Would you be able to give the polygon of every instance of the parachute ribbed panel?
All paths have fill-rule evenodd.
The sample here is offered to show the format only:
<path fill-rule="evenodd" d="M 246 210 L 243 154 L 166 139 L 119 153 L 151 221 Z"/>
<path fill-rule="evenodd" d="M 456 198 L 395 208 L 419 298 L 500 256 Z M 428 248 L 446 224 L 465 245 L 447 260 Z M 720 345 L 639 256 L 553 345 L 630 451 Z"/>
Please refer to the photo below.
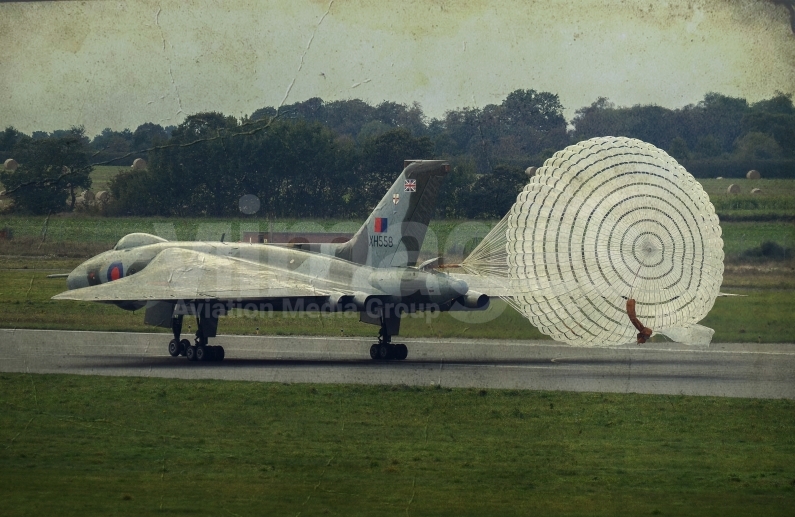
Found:
<path fill-rule="evenodd" d="M 651 145 L 635 139 L 607 137 L 588 140 L 565 148 L 546 161 L 519 196 L 506 218 L 504 231 L 493 232 L 476 251 L 483 255 L 490 250 L 494 263 L 506 264 L 515 306 L 541 331 L 557 340 L 586 346 L 611 346 L 633 341 L 636 331 L 626 313 L 626 299 L 635 298 L 638 319 L 654 331 L 691 324 L 701 320 L 712 307 L 722 282 L 724 253 L 719 222 L 709 198 L 699 183 L 668 154 Z M 480 263 L 488 261 L 479 255 L 469 265 L 489 275 L 500 267 L 483 268 Z M 493 252 L 494 244 L 505 243 L 505 257 Z"/>

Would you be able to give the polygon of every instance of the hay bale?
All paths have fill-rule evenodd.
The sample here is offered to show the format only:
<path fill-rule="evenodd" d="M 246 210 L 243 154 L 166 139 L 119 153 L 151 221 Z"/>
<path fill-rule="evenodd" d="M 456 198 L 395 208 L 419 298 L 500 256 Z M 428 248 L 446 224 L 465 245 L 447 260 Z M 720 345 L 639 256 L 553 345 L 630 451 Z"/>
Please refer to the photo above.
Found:
<path fill-rule="evenodd" d="M 758 188 L 755 188 L 751 190 L 751 194 L 760 194 L 762 193 L 762 189 Z"/>
<path fill-rule="evenodd" d="M 82 196 L 77 196 L 75 199 L 75 205 L 81 205 L 85 203 L 85 198 L 81 195 Z"/>
<path fill-rule="evenodd" d="M 724 178 L 720 176 L 716 177 L 717 180 L 723 180 Z"/>
<path fill-rule="evenodd" d="M 727 188 L 727 193 L 730 194 L 739 194 L 741 190 L 739 186 L 740 185 L 732 184 Z"/>
<path fill-rule="evenodd" d="M 147 168 L 147 164 L 145 160 L 141 158 L 136 158 L 133 163 L 131 167 L 133 169 L 138 170 L 142 170 Z"/>
<path fill-rule="evenodd" d="M 87 201 L 92 201 L 96 198 L 94 192 L 87 190 L 82 193 L 82 197 Z"/>
<path fill-rule="evenodd" d="M 95 200 L 100 203 L 104 203 L 108 201 L 110 197 L 109 193 L 108 192 L 103 190 L 96 193 Z"/>
<path fill-rule="evenodd" d="M 761 178 L 761 174 L 756 170 L 751 170 L 746 174 L 746 178 L 750 180 L 754 180 L 759 179 Z"/>
<path fill-rule="evenodd" d="M 529 177 L 534 177 L 537 171 L 537 167 L 532 166 L 527 168 L 526 167 L 525 174 Z"/>
<path fill-rule="evenodd" d="M 7 170 L 14 171 L 18 168 L 19 164 L 13 159 L 10 158 L 4 161 L 4 168 Z"/>

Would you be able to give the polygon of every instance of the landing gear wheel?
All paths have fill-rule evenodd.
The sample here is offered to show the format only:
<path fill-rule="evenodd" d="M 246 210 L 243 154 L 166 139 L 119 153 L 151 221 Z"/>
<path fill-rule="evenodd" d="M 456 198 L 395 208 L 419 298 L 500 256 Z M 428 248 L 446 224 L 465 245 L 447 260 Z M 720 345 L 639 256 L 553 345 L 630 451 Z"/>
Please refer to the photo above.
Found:
<path fill-rule="evenodd" d="M 379 358 L 379 344 L 373 344 L 370 348 L 370 355 L 371 359 L 376 360 L 380 359 Z"/>
<path fill-rule="evenodd" d="M 216 346 L 215 349 L 215 356 L 214 356 L 216 361 L 223 361 L 225 354 L 224 348 L 221 346 Z"/>
<path fill-rule="evenodd" d="M 168 350 L 169 354 L 173 357 L 178 357 L 180 354 L 180 343 L 177 339 L 173 339 L 169 342 L 168 346 Z"/>
<path fill-rule="evenodd" d="M 189 361 L 196 361 L 197 359 L 197 348 L 199 347 L 193 346 L 188 346 L 186 352 L 186 356 Z"/>
<path fill-rule="evenodd" d="M 204 361 L 211 360 L 211 353 L 207 349 L 207 347 L 203 346 L 197 346 L 195 354 L 196 356 L 196 360 L 200 361 Z"/>
<path fill-rule="evenodd" d="M 185 356 L 188 349 L 191 345 L 189 340 L 183 338 L 180 342 L 180 355 Z"/>
<path fill-rule="evenodd" d="M 405 360 L 408 354 L 408 350 L 405 344 L 396 344 L 394 350 L 394 358 L 398 360 Z"/>
<path fill-rule="evenodd" d="M 378 344 L 378 360 L 388 360 L 392 358 L 393 347 L 391 345 L 384 343 Z"/>

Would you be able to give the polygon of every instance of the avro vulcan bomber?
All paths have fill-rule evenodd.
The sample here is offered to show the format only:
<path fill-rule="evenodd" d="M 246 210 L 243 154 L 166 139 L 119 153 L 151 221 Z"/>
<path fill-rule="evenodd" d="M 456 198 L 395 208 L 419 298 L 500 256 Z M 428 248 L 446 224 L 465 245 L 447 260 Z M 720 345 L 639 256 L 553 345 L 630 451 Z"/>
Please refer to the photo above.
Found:
<path fill-rule="evenodd" d="M 125 310 L 145 309 L 144 323 L 173 329 L 173 338 L 168 345 L 169 354 L 176 357 L 182 355 L 193 361 L 223 360 L 224 348 L 209 345 L 209 339 L 216 336 L 219 319 L 233 309 L 265 311 L 326 312 L 356 311 L 363 322 L 380 326 L 378 342 L 371 346 L 370 355 L 375 360 L 406 359 L 408 352 L 406 345 L 392 343 L 392 337 L 398 335 L 401 315 L 422 311 L 476 310 L 485 308 L 490 301 L 487 295 L 469 289 L 466 282 L 428 268 L 435 260 L 416 265 L 439 188 L 450 167 L 446 162 L 435 160 L 409 161 L 398 178 L 357 233 L 346 243 L 280 245 L 252 243 L 211 242 L 172 242 L 151 234 L 133 233 L 121 238 L 113 249 L 91 258 L 72 271 L 67 278 L 68 291 L 56 295 L 53 299 L 88 301 L 114 304 Z M 194 343 L 181 338 L 184 316 L 196 317 L 197 327 Z"/>

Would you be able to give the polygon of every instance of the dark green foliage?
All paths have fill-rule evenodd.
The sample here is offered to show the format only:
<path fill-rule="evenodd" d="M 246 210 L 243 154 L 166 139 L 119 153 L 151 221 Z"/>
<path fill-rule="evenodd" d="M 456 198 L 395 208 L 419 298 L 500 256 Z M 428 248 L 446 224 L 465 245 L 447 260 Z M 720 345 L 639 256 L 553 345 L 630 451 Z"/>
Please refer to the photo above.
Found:
<path fill-rule="evenodd" d="M 508 212 L 515 201 L 518 194 L 527 182 L 527 177 L 521 169 L 499 165 L 489 174 L 481 175 L 471 186 L 464 203 L 467 210 L 466 216 L 470 218 L 501 219 Z"/>
<path fill-rule="evenodd" d="M 18 131 L 13 126 L 8 126 L 0 135 L 0 165 L 7 159 L 15 157 L 12 155 L 15 147 L 26 135 Z"/>
<path fill-rule="evenodd" d="M 240 215 L 238 200 L 247 193 L 257 196 L 261 203 L 260 213 L 278 217 L 301 216 L 326 217 L 344 215 L 349 208 L 343 197 L 348 192 L 355 162 L 355 155 L 351 145 L 319 124 L 302 121 L 273 121 L 266 130 L 242 137 L 237 135 L 243 129 L 234 118 L 217 113 L 204 113 L 191 116 L 173 132 L 169 147 L 150 152 L 148 170 L 122 173 L 111 182 L 110 189 L 115 201 L 109 208 L 109 212 L 121 215 L 195 215 L 218 216 Z"/>
<path fill-rule="evenodd" d="M 20 167 L 15 171 L 0 170 L 0 180 L 7 189 L 7 195 L 14 200 L 14 211 L 38 214 L 45 214 L 73 208 L 77 189 L 90 187 L 91 181 L 89 175 L 92 169 L 89 163 L 87 147 L 82 128 L 75 128 L 61 136 L 34 140 L 29 138 L 20 138 L 12 151 Z"/>
<path fill-rule="evenodd" d="M 134 149 L 139 150 L 143 150 L 162 143 L 167 139 L 169 135 L 163 127 L 158 124 L 148 123 L 144 123 L 137 128 L 133 134 L 132 143 Z"/>
<path fill-rule="evenodd" d="M 352 185 L 356 185 L 351 194 L 353 206 L 357 207 L 358 216 L 365 216 L 367 212 L 371 211 L 394 181 L 398 171 L 403 170 L 405 159 L 427 159 L 433 157 L 432 141 L 426 137 L 415 138 L 407 129 L 399 128 L 365 140 L 361 146 L 360 171 Z"/>
<path fill-rule="evenodd" d="M 239 197 L 253 193 L 261 200 L 260 214 L 275 217 L 359 217 L 371 209 L 400 170 L 404 159 L 443 158 L 454 167 L 439 195 L 437 215 L 452 217 L 497 217 L 502 211 L 502 199 L 485 211 L 469 203 L 483 203 L 477 196 L 493 187 L 490 178 L 499 165 L 519 170 L 539 165 L 570 143 L 601 136 L 623 136 L 645 140 L 667 151 L 697 178 L 743 177 L 749 169 L 761 170 L 763 178 L 790 178 L 795 176 L 795 109 L 790 96 L 782 93 L 756 103 L 716 93 L 708 93 L 701 102 L 674 110 L 653 105 L 617 107 L 604 97 L 576 111 L 569 130 L 557 94 L 521 88 L 508 94 L 500 104 L 450 110 L 440 119 L 427 120 L 419 103 L 409 105 L 386 101 L 374 106 L 358 99 L 325 102 L 318 97 L 280 107 L 263 107 L 240 121 L 220 113 L 201 113 L 190 116 L 177 129 L 146 122 L 133 131 L 106 129 L 91 142 L 93 162 L 128 166 L 137 157 L 147 157 L 150 170 L 122 173 L 111 187 L 115 200 L 107 213 L 125 215 L 237 215 Z M 30 138 L 9 126 L 0 137 L 0 152 Z M 50 134 L 35 132 L 33 140 L 64 136 L 69 132 L 57 131 Z M 58 202 L 51 209 L 60 210 Z"/>

